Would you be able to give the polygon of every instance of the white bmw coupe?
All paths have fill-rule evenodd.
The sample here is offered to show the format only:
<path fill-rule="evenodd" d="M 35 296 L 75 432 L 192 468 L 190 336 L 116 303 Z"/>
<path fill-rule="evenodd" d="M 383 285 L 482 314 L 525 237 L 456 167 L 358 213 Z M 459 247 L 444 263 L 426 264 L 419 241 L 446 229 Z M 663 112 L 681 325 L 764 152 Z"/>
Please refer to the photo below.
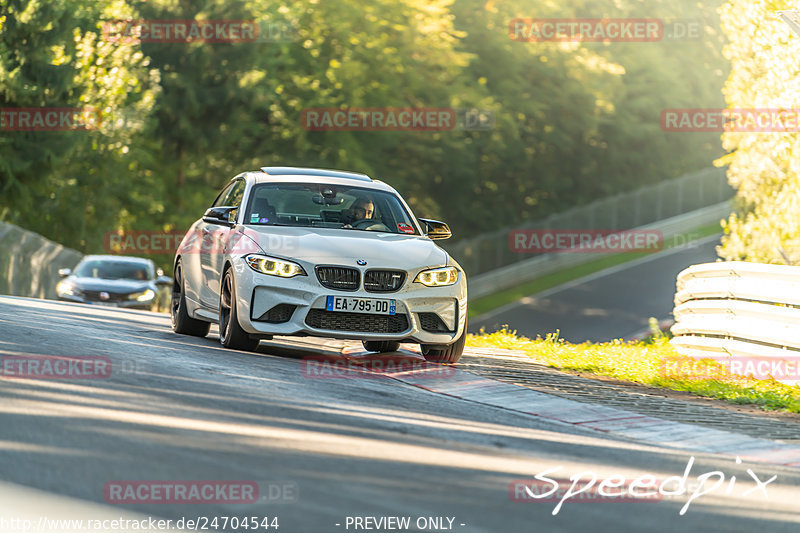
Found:
<path fill-rule="evenodd" d="M 426 360 L 454 364 L 463 352 L 466 333 L 467 285 L 462 267 L 432 241 L 451 237 L 450 229 L 443 222 L 415 218 L 406 202 L 391 186 L 362 174 L 332 170 L 286 167 L 265 167 L 258 171 L 240 173 L 227 184 L 201 219 L 195 222 L 185 236 L 175 256 L 171 312 L 174 332 L 205 337 L 214 321 L 219 325 L 221 344 L 232 349 L 254 350 L 261 340 L 277 335 L 311 336 L 362 340 L 366 350 L 378 352 L 396 351 L 400 342 L 419 343 Z"/>

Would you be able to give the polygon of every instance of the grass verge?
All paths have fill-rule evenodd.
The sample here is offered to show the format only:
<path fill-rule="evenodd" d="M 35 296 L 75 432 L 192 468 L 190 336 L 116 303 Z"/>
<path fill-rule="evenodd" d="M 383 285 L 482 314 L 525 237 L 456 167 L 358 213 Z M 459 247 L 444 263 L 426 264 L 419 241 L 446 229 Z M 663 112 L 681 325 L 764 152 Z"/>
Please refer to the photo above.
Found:
<path fill-rule="evenodd" d="M 783 410 L 795 413 L 800 412 L 800 387 L 786 385 L 775 380 L 759 380 L 727 373 L 724 367 L 709 359 L 703 362 L 703 368 L 716 370 L 705 375 L 720 376 L 716 379 L 704 379 L 694 378 L 688 373 L 676 377 L 677 372 L 665 371 L 667 362 L 693 361 L 674 350 L 665 336 L 658 334 L 646 341 L 570 344 L 553 334 L 544 339 L 539 338 L 535 340 L 516 336 L 516 332 L 504 329 L 490 334 L 468 335 L 467 345 L 473 347 L 493 347 L 523 351 L 534 362 L 561 369 L 592 373 L 650 386 L 665 388 L 722 400 L 735 404 L 753 404 L 767 410 Z"/>
<path fill-rule="evenodd" d="M 580 265 L 549 274 L 523 284 L 481 298 L 470 300 L 467 317 L 472 318 L 510 303 L 522 298 L 599 271 L 611 267 L 649 255 L 649 253 L 622 253 L 608 256 Z M 677 235 L 664 241 L 664 249 L 673 248 L 678 244 L 682 244 L 719 233 L 720 229 L 719 224 L 710 224 L 689 232 Z"/>

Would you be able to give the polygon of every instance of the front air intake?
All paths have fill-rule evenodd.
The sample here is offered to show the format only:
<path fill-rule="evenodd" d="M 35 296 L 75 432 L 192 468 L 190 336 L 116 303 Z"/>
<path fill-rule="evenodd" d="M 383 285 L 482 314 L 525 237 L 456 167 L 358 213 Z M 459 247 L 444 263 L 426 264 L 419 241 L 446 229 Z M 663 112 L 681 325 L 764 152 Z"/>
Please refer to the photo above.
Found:
<path fill-rule="evenodd" d="M 255 320 L 271 323 L 284 323 L 289 321 L 297 306 L 294 305 L 282 303 L 275 306 Z"/>
<path fill-rule="evenodd" d="M 320 329 L 347 332 L 383 333 L 402 333 L 409 328 L 408 318 L 406 314 L 390 315 L 377 315 L 343 312 L 334 312 L 321 309 L 310 309 L 305 321 L 307 325 L 313 328 Z"/>
<path fill-rule="evenodd" d="M 431 312 L 422 312 L 417 314 L 420 322 L 420 326 L 424 331 L 433 332 L 445 332 L 449 333 L 454 330 L 449 329 L 438 314 Z"/>

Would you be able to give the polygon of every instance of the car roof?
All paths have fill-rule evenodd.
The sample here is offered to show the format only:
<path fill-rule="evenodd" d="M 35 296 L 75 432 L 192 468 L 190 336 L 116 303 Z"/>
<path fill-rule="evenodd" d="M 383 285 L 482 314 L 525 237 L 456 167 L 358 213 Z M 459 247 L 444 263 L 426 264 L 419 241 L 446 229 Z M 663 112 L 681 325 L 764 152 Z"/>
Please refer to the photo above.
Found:
<path fill-rule="evenodd" d="M 139 263 L 151 265 L 152 261 L 150 259 L 138 257 L 115 255 L 87 255 L 83 257 L 82 261 L 87 260 L 108 260 L 118 262 Z"/>
<path fill-rule="evenodd" d="M 326 169 L 294 167 L 262 167 L 261 171 L 256 171 L 245 173 L 246 177 L 251 178 L 254 184 L 277 182 L 281 183 L 296 183 L 300 182 L 311 183 L 324 183 L 336 185 L 356 186 L 385 191 L 397 194 L 396 190 L 380 180 L 375 180 L 364 174 L 346 171 Z"/>
<path fill-rule="evenodd" d="M 329 169 L 292 167 L 261 167 L 261 171 L 272 176 L 286 176 L 291 175 L 314 176 L 334 177 L 354 179 L 361 181 L 372 181 L 372 178 L 363 173 L 359 173 Z"/>

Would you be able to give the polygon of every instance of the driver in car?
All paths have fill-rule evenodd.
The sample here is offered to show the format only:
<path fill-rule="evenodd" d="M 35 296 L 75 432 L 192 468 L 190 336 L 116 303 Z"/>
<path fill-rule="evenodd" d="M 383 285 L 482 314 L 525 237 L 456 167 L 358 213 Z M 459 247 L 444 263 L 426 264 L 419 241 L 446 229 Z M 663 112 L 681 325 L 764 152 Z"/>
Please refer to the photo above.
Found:
<path fill-rule="evenodd" d="M 370 198 L 363 196 L 358 196 L 348 209 L 344 213 L 343 221 L 345 222 L 345 227 L 351 227 L 352 224 L 360 220 L 372 220 L 374 215 L 374 204 Z"/>

